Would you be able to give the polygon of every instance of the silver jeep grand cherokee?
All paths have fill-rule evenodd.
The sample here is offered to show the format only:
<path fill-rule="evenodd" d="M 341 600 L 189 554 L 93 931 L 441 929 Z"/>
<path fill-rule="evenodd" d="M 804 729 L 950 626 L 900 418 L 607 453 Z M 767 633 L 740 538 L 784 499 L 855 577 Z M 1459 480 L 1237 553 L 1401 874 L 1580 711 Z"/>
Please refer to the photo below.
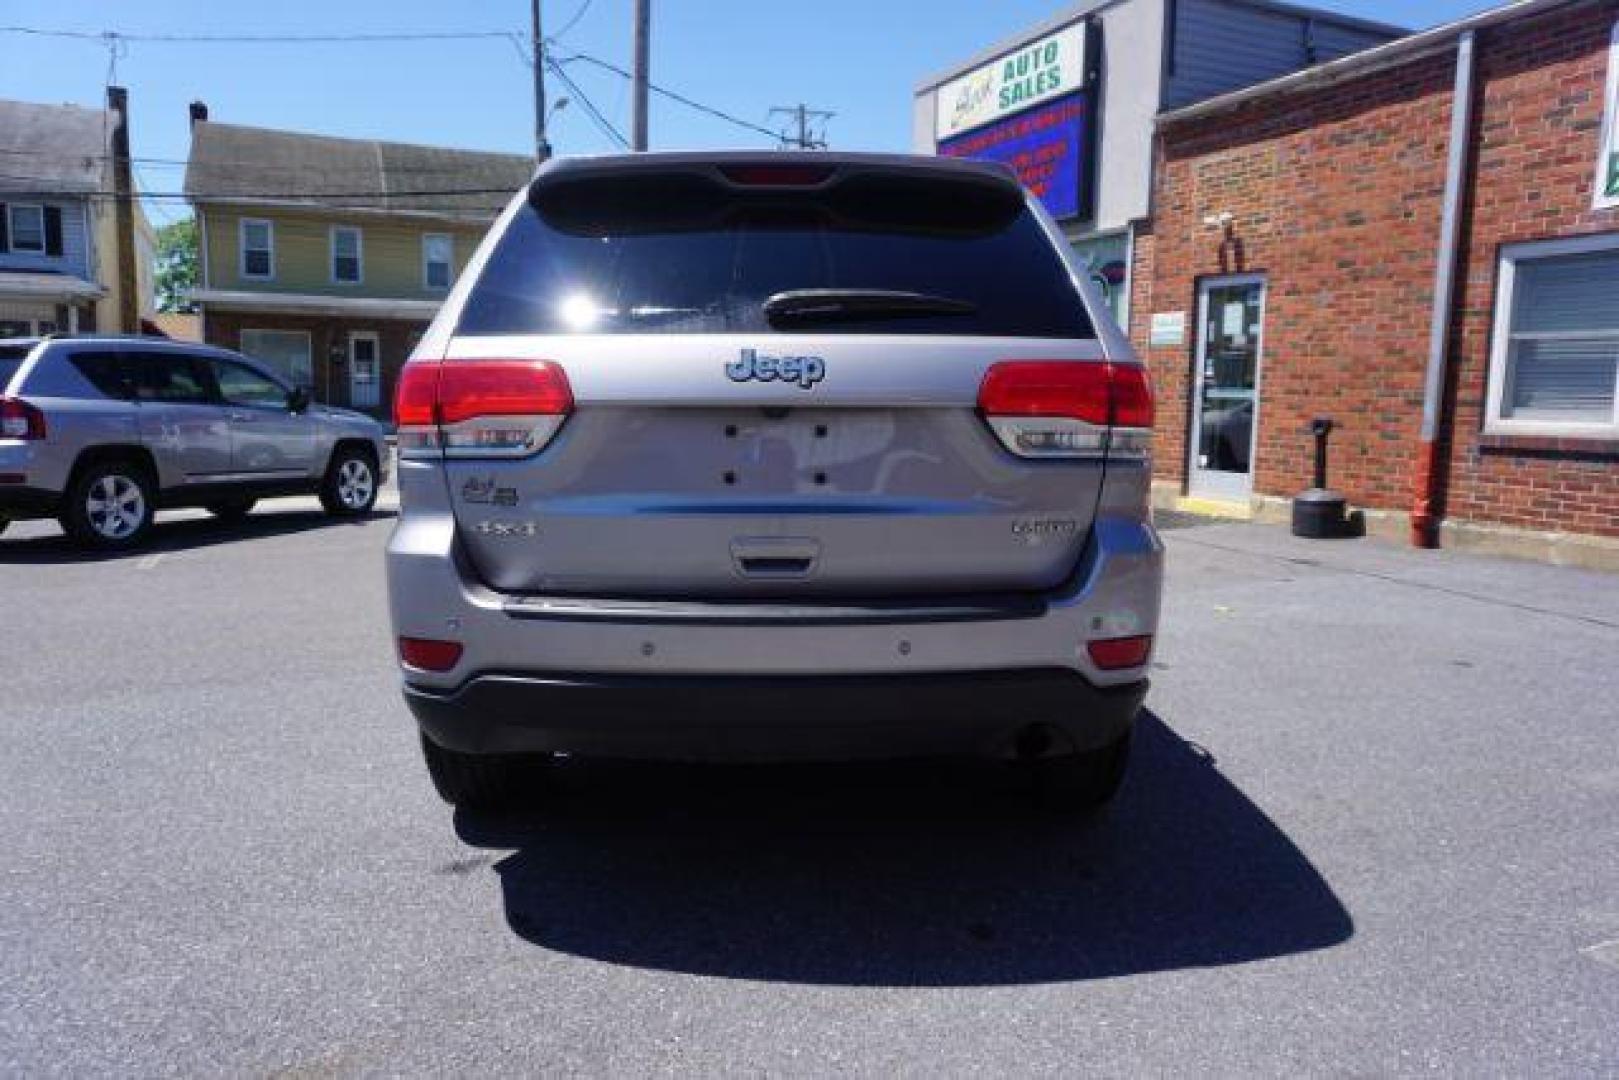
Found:
<path fill-rule="evenodd" d="M 402 510 L 386 554 L 391 610 L 406 698 L 420 725 L 430 776 L 450 803 L 489 806 L 526 796 L 554 755 L 756 761 L 970 753 L 1024 761 L 1045 797 L 1081 807 L 1106 801 L 1121 780 L 1159 618 L 1162 549 L 1149 515 L 1151 394 L 1147 378 L 1043 210 L 1001 166 L 905 156 L 723 153 L 553 160 L 503 213 L 403 372 L 397 398 Z"/>
<path fill-rule="evenodd" d="M 260 497 L 318 493 L 328 513 L 351 516 L 371 510 L 389 458 L 381 425 L 361 414 L 318 406 L 246 357 L 214 347 L 151 338 L 86 336 L 0 342 L 0 531 L 14 518 L 57 517 L 70 537 L 89 548 L 119 551 L 144 541 L 158 509 L 203 506 L 219 517 L 234 518 L 247 514 Z"/>

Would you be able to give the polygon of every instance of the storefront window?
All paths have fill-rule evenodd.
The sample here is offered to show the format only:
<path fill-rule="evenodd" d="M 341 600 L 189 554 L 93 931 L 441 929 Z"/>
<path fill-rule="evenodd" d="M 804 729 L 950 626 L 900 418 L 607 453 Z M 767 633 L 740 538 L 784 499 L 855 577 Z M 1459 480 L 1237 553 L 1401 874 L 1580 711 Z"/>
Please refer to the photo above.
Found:
<path fill-rule="evenodd" d="M 1126 316 L 1128 291 L 1128 235 L 1120 233 L 1072 241 L 1072 245 L 1081 262 L 1087 269 L 1091 283 L 1103 297 L 1116 322 L 1122 327 Z"/>
<path fill-rule="evenodd" d="M 1499 281 L 1487 427 L 1495 430 L 1611 438 L 1619 431 L 1619 233 L 1507 246 L 1503 251 Z"/>

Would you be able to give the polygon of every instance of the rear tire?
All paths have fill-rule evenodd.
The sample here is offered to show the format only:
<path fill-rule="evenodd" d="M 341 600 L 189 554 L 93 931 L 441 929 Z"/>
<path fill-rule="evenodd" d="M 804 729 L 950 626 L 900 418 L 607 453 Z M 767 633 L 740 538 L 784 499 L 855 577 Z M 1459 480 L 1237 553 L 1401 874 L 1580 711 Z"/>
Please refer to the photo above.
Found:
<path fill-rule="evenodd" d="M 370 449 L 351 446 L 340 446 L 334 452 L 320 490 L 320 500 L 327 513 L 336 516 L 357 516 L 369 513 L 374 506 L 378 495 L 378 466 Z"/>
<path fill-rule="evenodd" d="M 1110 802 L 1117 792 L 1126 774 L 1130 754 L 1131 734 L 1128 730 L 1120 739 L 1095 750 L 1062 755 L 1029 763 L 1031 785 L 1037 802 L 1043 809 L 1064 813 L 1085 813 L 1097 811 Z"/>
<path fill-rule="evenodd" d="M 101 551 L 121 551 L 138 547 L 146 538 L 153 523 L 153 498 L 155 486 L 140 463 L 127 459 L 112 459 L 95 462 L 80 469 L 70 484 L 64 500 L 60 523 L 71 539 L 80 546 Z"/>
<path fill-rule="evenodd" d="M 428 773 L 438 794 L 450 805 L 471 810 L 504 810 L 532 805 L 546 788 L 546 772 L 551 760 L 545 755 L 481 755 L 467 754 L 440 747 L 423 734 L 421 742 Z"/>
<path fill-rule="evenodd" d="M 223 521 L 232 522 L 239 521 L 247 516 L 256 505 L 257 499 L 244 498 L 236 500 L 226 501 L 209 504 L 205 508 L 211 515 Z"/>

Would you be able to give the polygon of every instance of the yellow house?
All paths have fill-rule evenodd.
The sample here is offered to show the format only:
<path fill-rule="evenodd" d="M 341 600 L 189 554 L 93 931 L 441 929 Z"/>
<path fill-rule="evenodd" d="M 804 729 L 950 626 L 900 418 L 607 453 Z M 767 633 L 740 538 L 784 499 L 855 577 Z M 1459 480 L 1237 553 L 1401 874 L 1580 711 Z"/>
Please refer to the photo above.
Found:
<path fill-rule="evenodd" d="M 203 340 L 252 355 L 310 391 L 320 401 L 386 415 L 397 373 L 498 212 L 531 177 L 535 165 L 529 157 L 304 134 L 212 122 L 204 105 L 195 102 L 185 190 L 198 218 L 201 249 L 200 284 L 192 295 L 200 310 Z"/>

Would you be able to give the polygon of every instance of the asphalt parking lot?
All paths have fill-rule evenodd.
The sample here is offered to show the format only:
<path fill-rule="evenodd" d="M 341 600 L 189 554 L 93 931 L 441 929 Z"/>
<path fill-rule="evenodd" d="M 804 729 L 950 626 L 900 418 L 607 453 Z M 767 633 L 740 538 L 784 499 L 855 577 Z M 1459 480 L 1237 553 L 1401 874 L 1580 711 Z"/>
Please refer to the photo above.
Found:
<path fill-rule="evenodd" d="M 1087 824 L 1042 819 L 984 769 L 899 766 L 781 771 L 577 766 L 547 814 L 502 820 L 453 815 L 431 793 L 391 668 L 380 557 L 391 517 L 336 524 L 295 500 L 267 505 L 238 527 L 193 517 L 159 527 L 149 552 L 89 561 L 68 550 L 52 525 L 17 525 L 0 540 L 0 733 L 0 1071 L 8 1075 L 424 1072 L 753 1073 L 1615 1073 L 1619 1059 L 1619 577 L 1356 542 L 1308 544 L 1275 528 L 1177 521 L 1165 534 L 1170 553 L 1165 633 L 1132 773 L 1112 812 Z"/>

